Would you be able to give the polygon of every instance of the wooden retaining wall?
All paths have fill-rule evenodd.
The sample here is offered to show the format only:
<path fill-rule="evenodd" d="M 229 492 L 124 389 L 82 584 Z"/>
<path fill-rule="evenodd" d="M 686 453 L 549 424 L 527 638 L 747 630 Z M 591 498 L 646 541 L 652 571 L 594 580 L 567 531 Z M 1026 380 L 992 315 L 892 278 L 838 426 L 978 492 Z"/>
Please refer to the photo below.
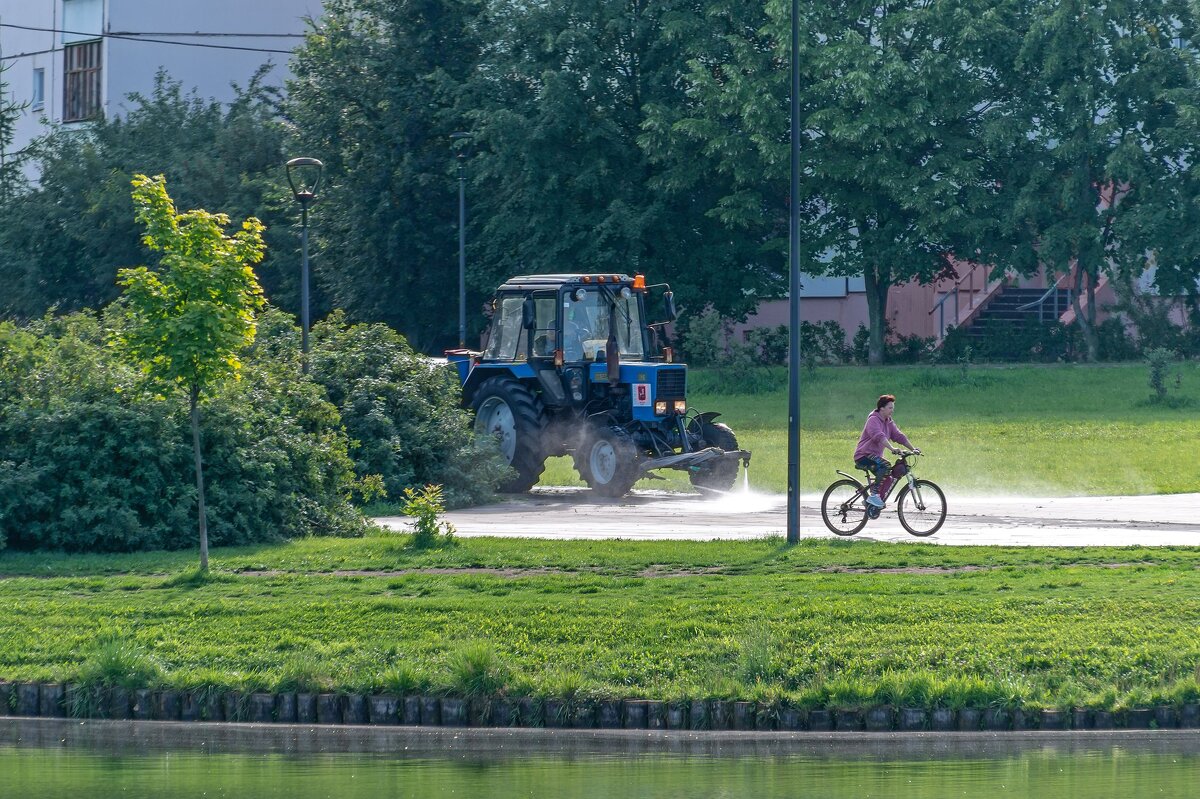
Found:
<path fill-rule="evenodd" d="M 0 683 L 0 716 L 157 720 L 198 722 L 227 721 L 262 723 L 437 726 L 444 727 L 510 727 L 778 731 L 924 731 L 1142 729 L 1200 729 L 1200 704 L 1166 705 L 1113 712 L 1089 709 L 1025 711 L 1021 709 L 989 708 L 938 709 L 881 707 L 806 710 L 747 702 L 708 700 L 666 702 L 651 700 L 582 701 L 565 699 L 509 698 L 471 699 L 443 696 L 405 696 L 332 693 L 251 693 L 82 687 L 55 683 Z"/>

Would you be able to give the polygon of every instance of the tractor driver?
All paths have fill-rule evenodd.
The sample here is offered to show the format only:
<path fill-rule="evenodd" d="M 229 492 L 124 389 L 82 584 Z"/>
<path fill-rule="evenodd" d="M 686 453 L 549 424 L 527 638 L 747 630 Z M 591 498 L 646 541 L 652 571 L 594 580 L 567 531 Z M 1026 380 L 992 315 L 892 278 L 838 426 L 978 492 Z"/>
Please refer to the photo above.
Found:
<path fill-rule="evenodd" d="M 576 361 L 583 360 L 585 356 L 584 347 L 586 341 L 593 338 L 585 308 L 576 309 L 576 304 L 572 303 L 568 309 L 564 324 L 564 360 L 569 361 Z"/>

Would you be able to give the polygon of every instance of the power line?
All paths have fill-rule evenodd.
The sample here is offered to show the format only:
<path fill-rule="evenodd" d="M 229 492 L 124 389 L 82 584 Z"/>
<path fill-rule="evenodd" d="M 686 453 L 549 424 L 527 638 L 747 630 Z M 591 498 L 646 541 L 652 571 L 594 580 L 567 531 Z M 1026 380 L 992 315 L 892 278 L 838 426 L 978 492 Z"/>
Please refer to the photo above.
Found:
<path fill-rule="evenodd" d="M 304 38 L 305 34 L 299 33 L 256 33 L 234 32 L 210 32 L 138 31 L 115 31 L 110 35 L 119 36 L 163 36 L 186 37 L 232 37 L 255 38 Z"/>
<path fill-rule="evenodd" d="M 200 48 L 230 50 L 265 53 L 292 54 L 291 50 L 249 47 L 230 45 L 222 45 L 194 42 L 187 42 L 145 38 L 144 36 L 119 33 L 102 33 L 75 31 L 61 29 L 19 25 L 10 23 L 0 23 L 0 28 L 9 28 L 39 32 L 60 33 L 98 38 L 107 38 L 131 41 Z M 35 53 L 28 53 L 14 56 L 7 56 L 4 58 L 14 58 Z M 194 34 L 178 34 L 182 35 L 196 35 Z"/>

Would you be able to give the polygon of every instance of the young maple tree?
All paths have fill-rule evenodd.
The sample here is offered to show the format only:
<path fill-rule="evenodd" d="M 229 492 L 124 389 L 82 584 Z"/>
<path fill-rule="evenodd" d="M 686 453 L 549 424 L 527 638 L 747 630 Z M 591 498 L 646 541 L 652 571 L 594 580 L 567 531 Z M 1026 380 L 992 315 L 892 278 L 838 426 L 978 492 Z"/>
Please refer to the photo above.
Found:
<path fill-rule="evenodd" d="M 132 181 L 137 220 L 147 228 L 142 241 L 149 248 L 162 254 L 158 268 L 142 266 L 119 270 L 118 279 L 127 316 L 118 341 L 150 379 L 165 390 L 185 390 L 188 395 L 197 484 L 201 571 L 209 568 L 199 402 L 202 395 L 222 381 L 238 377 L 241 365 L 238 355 L 255 340 L 256 313 L 263 305 L 262 291 L 251 266 L 264 257 L 263 224 L 250 216 L 232 236 L 226 234 L 229 217 L 199 209 L 179 214 L 166 189 L 164 176 L 136 175 Z"/>

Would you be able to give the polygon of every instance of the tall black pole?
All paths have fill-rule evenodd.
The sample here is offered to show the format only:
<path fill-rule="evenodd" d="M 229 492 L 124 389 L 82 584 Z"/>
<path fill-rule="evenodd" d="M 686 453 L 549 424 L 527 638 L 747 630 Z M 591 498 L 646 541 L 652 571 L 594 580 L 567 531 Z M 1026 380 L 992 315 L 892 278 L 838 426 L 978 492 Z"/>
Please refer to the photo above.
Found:
<path fill-rule="evenodd" d="M 302 370 L 306 375 L 308 371 L 309 333 L 310 320 L 309 313 L 309 264 L 307 199 L 301 198 L 302 212 L 302 264 L 301 287 L 301 314 L 302 336 Z"/>
<path fill-rule="evenodd" d="M 790 97 L 790 125 L 791 163 L 789 213 L 789 271 L 790 275 L 789 304 L 789 372 L 787 542 L 794 545 L 800 541 L 800 526 L 799 489 L 800 483 L 800 375 L 801 371 L 800 334 L 801 321 L 800 308 L 800 260 L 799 247 L 800 225 L 799 183 L 800 175 L 800 113 L 799 102 L 800 86 L 799 47 L 799 0 L 791 0 Z"/>
<path fill-rule="evenodd" d="M 458 168 L 459 200 L 459 338 L 459 348 L 466 348 L 466 300 L 465 277 L 465 193 L 464 170 L 464 153 L 460 150 L 457 156 Z"/>

